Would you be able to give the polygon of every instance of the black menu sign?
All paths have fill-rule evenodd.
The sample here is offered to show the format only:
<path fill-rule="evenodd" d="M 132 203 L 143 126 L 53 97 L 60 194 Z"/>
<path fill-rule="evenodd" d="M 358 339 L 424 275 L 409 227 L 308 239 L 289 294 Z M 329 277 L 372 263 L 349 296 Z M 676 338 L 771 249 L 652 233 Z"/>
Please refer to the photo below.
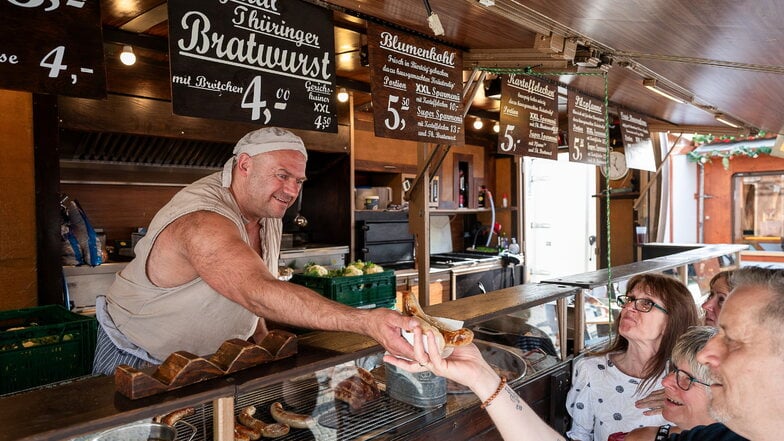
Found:
<path fill-rule="evenodd" d="M 0 3 L 0 88 L 91 98 L 102 98 L 106 96 L 106 79 L 99 5 L 99 0 L 7 0 Z"/>
<path fill-rule="evenodd" d="M 656 167 L 653 144 L 650 135 L 647 122 L 639 115 L 628 111 L 620 110 L 620 129 L 627 161 L 627 166 L 631 168 L 651 171 L 655 171 Z"/>
<path fill-rule="evenodd" d="M 457 50 L 399 31 L 368 23 L 369 60 L 372 67 L 371 91 L 374 114 L 374 127 L 376 136 L 443 144 L 464 145 L 464 122 L 462 104 L 462 54 Z"/>
<path fill-rule="evenodd" d="M 500 112 L 500 128 L 497 152 L 525 156 L 532 156 L 549 159 L 557 159 L 558 135 L 557 100 L 558 95 L 556 85 L 535 77 L 511 74 L 502 76 L 502 82 Z"/>
<path fill-rule="evenodd" d="M 599 165 L 604 165 L 606 161 L 607 148 L 606 123 L 606 107 L 602 101 L 582 95 L 570 90 L 567 95 L 568 124 L 569 154 L 570 161 Z"/>
<path fill-rule="evenodd" d="M 221 0 L 205 2 L 195 2 L 188 0 L 168 0 L 169 35 L 173 110 L 174 114 L 241 121 L 323 132 L 337 132 L 335 96 L 334 35 L 330 11 L 299 0 Z"/>

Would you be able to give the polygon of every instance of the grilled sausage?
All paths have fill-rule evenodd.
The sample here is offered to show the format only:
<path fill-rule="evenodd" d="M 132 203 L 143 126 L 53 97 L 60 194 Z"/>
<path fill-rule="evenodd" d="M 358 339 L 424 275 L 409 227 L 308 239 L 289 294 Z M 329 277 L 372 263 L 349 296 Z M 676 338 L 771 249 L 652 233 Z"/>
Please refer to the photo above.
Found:
<path fill-rule="evenodd" d="M 238 419 L 235 423 L 235 432 L 238 432 L 244 435 L 248 436 L 251 441 L 256 441 L 260 439 L 262 435 L 260 431 L 254 429 L 241 424 Z"/>
<path fill-rule="evenodd" d="M 290 428 L 288 425 L 276 423 L 269 424 L 255 418 L 253 416 L 256 412 L 255 406 L 248 406 L 241 411 L 237 417 L 240 423 L 248 427 L 261 433 L 262 436 L 272 438 L 283 436 L 289 433 Z"/>
<path fill-rule="evenodd" d="M 439 344 L 438 333 L 443 337 L 445 346 L 462 346 L 471 343 L 473 339 L 473 333 L 470 329 L 464 328 L 456 330 L 451 330 L 446 328 L 437 320 L 426 314 L 423 310 L 414 294 L 408 291 L 403 293 L 403 310 L 404 314 L 420 319 L 420 323 L 424 323 L 423 330 L 426 331 L 431 328 L 437 329 L 436 337 Z"/>
<path fill-rule="evenodd" d="M 174 411 L 168 414 L 162 416 L 158 416 L 153 419 L 154 422 L 157 422 L 171 426 L 174 426 L 177 422 L 186 417 L 194 414 L 196 410 L 192 407 L 188 407 Z"/>
<path fill-rule="evenodd" d="M 234 441 L 250 441 L 250 437 L 246 434 L 241 431 L 238 426 L 234 426 Z"/>
<path fill-rule="evenodd" d="M 372 374 L 366 370 L 358 367 L 356 374 L 340 382 L 334 389 L 335 396 L 338 400 L 346 402 L 352 409 L 357 410 L 364 406 L 368 402 L 378 398 L 381 394 L 379 389 Z"/>
<path fill-rule="evenodd" d="M 273 418 L 278 422 L 294 428 L 305 429 L 312 427 L 317 422 L 309 415 L 299 414 L 285 410 L 280 402 L 274 402 L 270 408 L 270 412 Z"/>

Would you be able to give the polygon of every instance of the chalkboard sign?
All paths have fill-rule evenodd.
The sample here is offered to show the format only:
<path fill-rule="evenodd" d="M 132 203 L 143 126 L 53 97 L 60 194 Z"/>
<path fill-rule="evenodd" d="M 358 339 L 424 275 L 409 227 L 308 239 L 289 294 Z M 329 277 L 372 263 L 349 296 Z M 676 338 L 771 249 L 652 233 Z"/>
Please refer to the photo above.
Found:
<path fill-rule="evenodd" d="M 569 157 L 571 162 L 579 162 L 597 165 L 605 165 L 607 152 L 606 117 L 606 107 L 602 101 L 582 95 L 570 90 L 567 94 L 568 128 L 569 150 Z"/>
<path fill-rule="evenodd" d="M 168 0 L 172 101 L 174 114 L 240 121 L 291 128 L 337 133 L 335 95 L 334 34 L 330 10 L 297 0 L 274 0 L 193 2 L 189 0 Z"/>
<path fill-rule="evenodd" d="M 502 153 L 543 158 L 557 160 L 558 134 L 557 100 L 558 96 L 556 85 L 535 77 L 511 74 L 501 76 L 502 81 L 500 111 L 500 128 L 497 152 Z"/>
<path fill-rule="evenodd" d="M 37 93 L 54 94 L 90 98 L 102 98 L 106 96 L 106 79 L 99 5 L 99 0 L 9 0 L 0 2 L 0 15 L 2 22 L 0 29 L 0 88 L 28 91 Z"/>
<path fill-rule="evenodd" d="M 464 122 L 462 104 L 462 55 L 460 51 L 399 31 L 368 23 L 369 60 L 372 67 L 371 74 L 372 103 L 374 111 L 374 128 L 376 136 L 441 144 L 464 145 Z"/>
<path fill-rule="evenodd" d="M 648 123 L 639 115 L 628 111 L 620 110 L 620 129 L 623 140 L 624 150 L 626 156 L 627 166 L 630 168 L 651 171 L 655 171 L 656 167 L 653 146 L 648 128 Z"/>

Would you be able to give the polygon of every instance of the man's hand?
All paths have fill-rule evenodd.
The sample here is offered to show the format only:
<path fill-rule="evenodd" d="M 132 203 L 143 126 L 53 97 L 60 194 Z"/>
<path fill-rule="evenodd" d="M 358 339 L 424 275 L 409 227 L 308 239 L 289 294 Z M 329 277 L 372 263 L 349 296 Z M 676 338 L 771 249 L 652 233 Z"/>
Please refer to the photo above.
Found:
<path fill-rule="evenodd" d="M 388 351 L 395 356 L 411 359 L 415 358 L 414 350 L 412 346 L 401 334 L 402 330 L 410 331 L 417 326 L 417 322 L 410 317 L 402 315 L 396 311 L 384 308 L 379 308 L 369 311 L 369 317 L 364 318 L 366 327 L 366 334 L 374 339 Z"/>
<path fill-rule="evenodd" d="M 660 389 L 653 392 L 646 397 L 635 402 L 635 407 L 643 409 L 647 409 L 642 413 L 647 416 L 661 414 L 664 404 L 665 398 L 663 389 Z"/>

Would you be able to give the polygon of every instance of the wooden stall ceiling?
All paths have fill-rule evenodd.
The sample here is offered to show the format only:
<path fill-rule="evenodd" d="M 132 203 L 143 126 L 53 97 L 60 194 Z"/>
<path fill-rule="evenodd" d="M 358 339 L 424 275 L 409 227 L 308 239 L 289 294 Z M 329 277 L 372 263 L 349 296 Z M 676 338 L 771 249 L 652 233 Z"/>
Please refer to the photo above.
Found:
<path fill-rule="evenodd" d="M 34 155 L 32 129 L 32 96 L 27 93 L 0 90 L 0 108 L 15 109 L 0 119 L 0 186 L 4 189 L 0 194 L 0 219 L 3 219 L 3 225 L 0 229 L 0 288 L 0 310 L 37 306 L 36 244 L 34 164 Z"/>
<path fill-rule="evenodd" d="M 572 50 L 577 43 L 606 61 L 611 108 L 622 107 L 645 115 L 660 128 L 675 125 L 687 129 L 712 127 L 726 129 L 714 119 L 713 113 L 721 112 L 739 120 L 749 129 L 784 132 L 784 113 L 779 111 L 784 95 L 784 51 L 780 51 L 781 41 L 780 17 L 784 16 L 784 3 L 777 0 L 759 0 L 752 3 L 723 0 L 696 3 L 689 0 L 610 0 L 599 3 L 568 0 L 495 0 L 495 6 L 487 7 L 474 0 L 430 0 L 429 4 L 442 23 L 446 35 L 435 37 L 427 24 L 425 7 L 420 0 L 399 0 L 392 2 L 361 0 L 331 0 L 324 2 L 311 2 L 334 9 L 338 82 L 347 81 L 367 93 L 370 70 L 361 64 L 360 50 L 365 41 L 365 20 L 369 17 L 465 50 L 464 67 L 469 70 L 476 66 L 530 67 L 539 72 L 603 72 L 600 68 L 578 67 Z M 166 0 L 100 0 L 107 46 L 107 71 L 122 69 L 108 53 L 116 54 L 117 46 L 141 36 L 164 43 L 167 36 Z M 655 78 L 684 94 L 694 96 L 693 105 L 677 104 L 648 91 L 642 85 L 643 78 Z M 559 81 L 593 96 L 604 97 L 604 82 L 586 76 L 562 75 Z M 168 94 L 166 89 L 157 90 L 150 84 L 125 82 L 117 76 L 111 86 L 131 95 Z M 470 110 L 475 113 L 489 112 L 497 117 L 498 101 L 485 99 L 481 91 Z M 143 50 L 138 53 L 140 61 L 163 71 L 168 68 L 165 54 L 149 54 Z M 501 50 L 492 61 L 474 62 L 492 50 Z M 369 97 L 358 94 L 355 104 L 359 109 L 366 105 Z"/>

